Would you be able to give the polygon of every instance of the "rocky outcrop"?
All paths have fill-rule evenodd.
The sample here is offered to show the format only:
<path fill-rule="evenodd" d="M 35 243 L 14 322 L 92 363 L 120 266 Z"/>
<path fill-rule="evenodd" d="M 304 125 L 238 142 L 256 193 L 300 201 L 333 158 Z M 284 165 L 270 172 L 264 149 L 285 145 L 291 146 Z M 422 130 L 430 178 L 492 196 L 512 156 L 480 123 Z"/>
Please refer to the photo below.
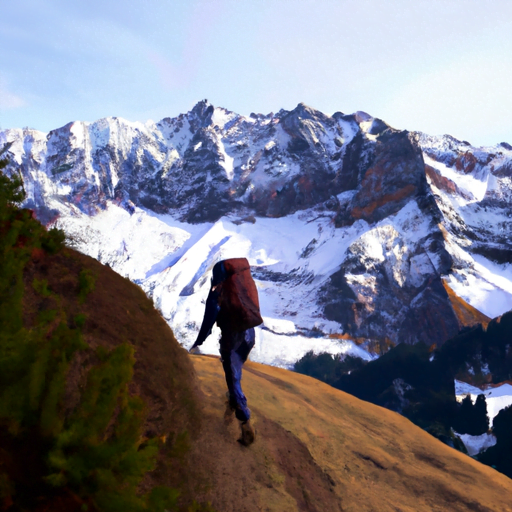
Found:
<path fill-rule="evenodd" d="M 336 220 L 338 225 L 346 225 L 359 219 L 363 219 L 370 223 L 377 222 L 386 217 L 395 214 L 413 198 L 426 195 L 427 189 L 422 154 L 415 141 L 411 139 L 408 133 L 386 128 L 376 139 L 375 143 L 367 149 L 369 162 L 367 168 L 360 172 L 355 195 L 345 209 L 341 211 Z M 371 124 L 370 133 L 375 124 Z M 358 159 L 361 159 L 361 152 Z"/>

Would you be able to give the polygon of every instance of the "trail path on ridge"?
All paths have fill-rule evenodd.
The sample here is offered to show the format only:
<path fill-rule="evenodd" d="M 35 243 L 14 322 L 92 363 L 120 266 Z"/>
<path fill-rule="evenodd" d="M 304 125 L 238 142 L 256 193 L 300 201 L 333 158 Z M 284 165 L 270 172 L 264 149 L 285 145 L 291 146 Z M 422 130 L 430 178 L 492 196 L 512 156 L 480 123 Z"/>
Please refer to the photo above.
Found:
<path fill-rule="evenodd" d="M 210 501 L 216 510 L 226 512 L 286 511 L 420 512 L 443 511 L 512 512 L 512 481 L 498 472 L 443 444 L 398 414 L 363 401 L 304 375 L 248 361 L 244 367 L 242 386 L 253 414 L 253 422 L 257 432 L 256 443 L 247 449 L 235 442 L 239 435 L 237 420 L 228 426 L 224 425 L 225 383 L 222 368 L 218 358 L 194 355 L 192 359 L 204 396 L 204 426 L 188 457 L 189 469 L 184 471 L 183 478 L 195 476 L 195 485 L 201 484 L 198 499 Z"/>

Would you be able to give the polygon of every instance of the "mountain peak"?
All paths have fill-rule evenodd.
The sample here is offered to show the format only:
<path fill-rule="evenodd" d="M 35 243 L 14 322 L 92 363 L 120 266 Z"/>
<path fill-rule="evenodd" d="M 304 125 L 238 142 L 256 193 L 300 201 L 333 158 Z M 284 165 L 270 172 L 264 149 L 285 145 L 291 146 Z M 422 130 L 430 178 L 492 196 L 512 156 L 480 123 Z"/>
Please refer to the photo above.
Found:
<path fill-rule="evenodd" d="M 373 120 L 373 116 L 363 111 L 357 111 L 353 114 L 358 124 L 359 123 L 368 122 Z"/>
<path fill-rule="evenodd" d="M 215 107 L 206 99 L 196 102 L 196 105 L 192 108 L 191 113 L 200 118 L 204 119 L 213 112 Z"/>

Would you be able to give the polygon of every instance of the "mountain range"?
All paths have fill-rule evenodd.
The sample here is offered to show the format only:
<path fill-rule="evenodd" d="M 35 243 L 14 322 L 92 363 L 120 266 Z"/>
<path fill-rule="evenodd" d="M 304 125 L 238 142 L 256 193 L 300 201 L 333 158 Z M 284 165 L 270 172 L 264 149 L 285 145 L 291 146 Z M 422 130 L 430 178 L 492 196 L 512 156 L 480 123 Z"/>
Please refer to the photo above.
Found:
<path fill-rule="evenodd" d="M 9 159 L 8 173 L 21 172 L 27 197 L 25 203 L 44 224 L 63 228 L 75 247 L 139 284 L 152 299 L 183 345 L 190 346 L 198 331 L 213 265 L 220 259 L 241 256 L 249 258 L 260 295 L 264 325 L 258 328 L 253 360 L 289 368 L 309 350 L 355 355 L 369 360 L 396 344 L 423 342 L 440 346 L 466 326 L 483 325 L 512 308 L 512 146 L 504 142 L 481 149 L 447 135 L 438 137 L 393 128 L 366 113 L 326 115 L 301 103 L 292 111 L 241 116 L 202 100 L 187 114 L 143 124 L 110 117 L 93 123 L 75 122 L 46 133 L 25 129 L 8 129 L 0 132 L 0 152 Z M 217 330 L 204 346 L 206 353 L 216 353 Z"/>

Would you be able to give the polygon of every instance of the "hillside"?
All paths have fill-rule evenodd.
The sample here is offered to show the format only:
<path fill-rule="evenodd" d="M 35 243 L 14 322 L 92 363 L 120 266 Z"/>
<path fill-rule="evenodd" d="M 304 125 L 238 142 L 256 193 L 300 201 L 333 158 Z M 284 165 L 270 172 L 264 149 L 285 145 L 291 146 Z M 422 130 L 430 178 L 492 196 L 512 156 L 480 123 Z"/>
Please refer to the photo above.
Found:
<path fill-rule="evenodd" d="M 443 444 L 398 414 L 360 400 L 309 377 L 273 367 L 248 361 L 244 370 L 243 385 L 251 407 L 258 438 L 249 450 L 235 443 L 238 433 L 235 425 L 227 428 L 223 425 L 224 383 L 222 369 L 218 359 L 210 356 L 191 356 L 205 396 L 205 410 L 206 428 L 192 448 L 188 473 L 201 481 L 204 489 L 198 496 L 208 499 L 218 511 L 300 511 L 459 512 L 466 511 L 503 512 L 512 511 L 512 480 Z"/>
<path fill-rule="evenodd" d="M 175 451 L 186 444 L 200 417 L 201 402 L 194 371 L 186 352 L 179 346 L 172 332 L 141 289 L 94 259 L 64 247 L 64 234 L 56 230 L 47 231 L 32 215 L 31 210 L 19 210 L 16 205 L 23 197 L 19 181 L 8 181 L 0 175 L 0 509 L 12 512 L 75 512 L 133 512 L 173 510 L 179 490 L 159 486 L 155 471 L 167 445 Z M 175 453 L 166 453 L 166 464 L 179 471 L 180 459 Z"/>

